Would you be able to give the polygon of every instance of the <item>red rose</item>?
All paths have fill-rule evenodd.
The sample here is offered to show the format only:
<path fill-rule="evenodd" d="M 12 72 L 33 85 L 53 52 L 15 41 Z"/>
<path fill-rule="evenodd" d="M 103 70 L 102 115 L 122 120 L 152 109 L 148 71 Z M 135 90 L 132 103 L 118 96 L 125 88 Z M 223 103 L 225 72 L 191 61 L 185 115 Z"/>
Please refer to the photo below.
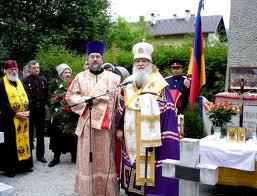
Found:
<path fill-rule="evenodd" d="M 66 95 L 65 93 L 62 97 L 63 100 L 66 100 Z"/>
<path fill-rule="evenodd" d="M 67 81 L 67 83 L 71 84 L 73 80 L 72 78 L 68 78 Z"/>
<path fill-rule="evenodd" d="M 57 95 L 55 95 L 54 98 L 57 102 L 59 98 L 59 96 Z"/>
<path fill-rule="evenodd" d="M 69 112 L 70 110 L 70 109 L 69 105 L 65 105 L 64 108 L 65 111 Z"/>

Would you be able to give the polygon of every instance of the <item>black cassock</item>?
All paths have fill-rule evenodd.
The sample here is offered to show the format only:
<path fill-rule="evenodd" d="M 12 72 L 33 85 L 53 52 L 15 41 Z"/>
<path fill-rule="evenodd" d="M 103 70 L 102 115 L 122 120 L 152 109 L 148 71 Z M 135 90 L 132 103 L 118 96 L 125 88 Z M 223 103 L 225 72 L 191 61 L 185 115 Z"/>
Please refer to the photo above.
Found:
<path fill-rule="evenodd" d="M 32 155 L 31 153 L 31 158 L 30 158 L 26 160 L 18 161 L 18 155 L 16 145 L 16 136 L 14 123 L 13 118 L 15 115 L 15 110 L 12 109 L 9 103 L 8 97 L 5 88 L 3 80 L 1 80 L 0 83 L 0 130 L 4 132 L 4 143 L 0 143 L 0 169 L 4 171 L 13 170 L 16 172 L 21 172 L 29 168 L 33 167 Z M 13 84 L 15 85 L 15 81 Z M 32 153 L 32 149 L 31 152 Z"/>
<path fill-rule="evenodd" d="M 61 122 L 56 119 L 54 119 L 52 123 L 51 122 L 48 128 L 50 139 L 50 143 L 49 147 L 55 154 L 55 155 L 59 156 L 68 152 L 72 153 L 71 154 L 72 161 L 74 162 L 76 161 L 77 143 L 77 135 L 73 134 L 63 133 L 63 132 L 58 126 L 58 124 Z"/>

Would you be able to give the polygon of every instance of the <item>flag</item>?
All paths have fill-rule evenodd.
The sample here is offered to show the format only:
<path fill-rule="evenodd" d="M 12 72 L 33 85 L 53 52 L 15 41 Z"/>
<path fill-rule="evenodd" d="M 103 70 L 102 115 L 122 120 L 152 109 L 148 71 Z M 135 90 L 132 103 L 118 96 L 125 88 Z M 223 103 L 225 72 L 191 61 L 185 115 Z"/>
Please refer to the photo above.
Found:
<path fill-rule="evenodd" d="M 195 30 L 194 36 L 193 47 L 191 51 L 191 56 L 188 71 L 188 75 L 191 75 L 190 97 L 190 102 L 192 106 L 197 101 L 197 97 L 200 95 L 200 91 L 201 87 L 205 84 L 206 81 L 205 70 L 204 51 L 203 42 L 202 25 L 201 20 L 201 10 L 203 6 L 203 0 L 200 0 L 199 3 L 198 11 L 196 19 Z"/>

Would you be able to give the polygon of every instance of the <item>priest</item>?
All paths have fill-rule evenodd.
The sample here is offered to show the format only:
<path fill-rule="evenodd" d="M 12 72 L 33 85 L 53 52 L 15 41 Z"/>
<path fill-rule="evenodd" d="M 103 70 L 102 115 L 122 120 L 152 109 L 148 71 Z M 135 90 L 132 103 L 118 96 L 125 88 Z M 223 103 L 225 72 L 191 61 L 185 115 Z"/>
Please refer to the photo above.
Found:
<path fill-rule="evenodd" d="M 80 115 L 75 134 L 76 133 L 78 137 L 77 159 L 76 163 L 75 186 L 75 192 L 81 195 L 111 195 L 113 196 L 118 195 L 118 190 L 114 156 L 115 147 L 114 136 L 115 136 L 113 123 L 115 120 L 114 112 L 116 96 L 113 90 L 119 85 L 120 80 L 120 76 L 113 73 L 102 69 L 104 49 L 104 43 L 99 41 L 92 41 L 87 44 L 87 50 L 89 69 L 79 73 L 75 78 L 70 86 L 66 95 L 66 99 L 71 107 L 72 111 Z M 88 100 L 93 97 L 97 97 L 91 101 Z M 89 114 L 91 110 L 92 115 Z"/>
<path fill-rule="evenodd" d="M 169 179 L 162 176 L 162 161 L 166 159 L 179 159 L 179 139 L 174 102 L 170 94 L 168 84 L 159 72 L 157 68 L 152 62 L 152 58 L 153 46 L 148 43 L 142 42 L 136 44 L 133 48 L 134 59 L 133 74 L 124 80 L 133 82 L 132 84 L 128 84 L 121 93 L 121 97 L 119 105 L 119 109 L 121 117 L 117 133 L 117 137 L 123 141 L 122 154 L 121 184 L 128 195 L 163 195 L 178 196 L 178 181 L 174 179 Z"/>
<path fill-rule="evenodd" d="M 4 132 L 4 143 L 1 148 L 1 164 L 6 176 L 10 177 L 14 177 L 17 172 L 32 172 L 33 163 L 32 160 L 32 151 L 30 147 L 29 132 L 29 113 L 28 109 L 29 103 L 28 97 L 25 91 L 22 83 L 18 77 L 18 66 L 16 60 L 8 60 L 4 62 L 4 71 L 5 75 L 0 82 L 0 112 L 0 117 L 3 123 L 1 125 Z"/>

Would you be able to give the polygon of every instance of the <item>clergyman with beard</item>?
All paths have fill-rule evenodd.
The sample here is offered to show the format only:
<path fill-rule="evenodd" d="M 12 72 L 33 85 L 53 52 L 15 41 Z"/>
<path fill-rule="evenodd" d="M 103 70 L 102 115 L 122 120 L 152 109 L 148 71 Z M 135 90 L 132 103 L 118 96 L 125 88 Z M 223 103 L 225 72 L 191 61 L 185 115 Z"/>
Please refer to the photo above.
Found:
<path fill-rule="evenodd" d="M 115 108 L 115 94 L 111 93 L 97 98 L 93 101 L 91 120 L 92 120 L 91 128 L 90 130 L 89 109 L 87 99 L 101 95 L 116 88 L 120 82 L 120 76 L 113 73 L 102 69 L 104 49 L 105 46 L 103 42 L 97 41 L 90 41 L 87 45 L 87 50 L 89 69 L 79 73 L 75 78 L 69 88 L 66 94 L 66 99 L 71 107 L 72 111 L 80 115 L 75 134 L 76 133 L 78 137 L 78 142 L 76 168 L 75 179 L 75 192 L 81 195 L 118 195 L 118 189 L 115 169 L 114 152 L 114 145 L 115 147 L 114 136 L 113 123 L 115 120 L 114 112 Z"/>
<path fill-rule="evenodd" d="M 4 62 L 4 71 L 5 75 L 0 82 L 0 107 L 1 115 L 0 117 L 4 123 L 1 126 L 4 133 L 4 143 L 0 149 L 1 159 L 1 169 L 5 171 L 5 175 L 9 177 L 14 177 L 17 172 L 32 172 L 33 163 L 32 160 L 32 151 L 30 147 L 29 134 L 29 118 L 30 112 L 28 111 L 29 101 L 27 94 L 22 83 L 18 77 L 18 66 L 16 60 L 8 60 Z"/>
<path fill-rule="evenodd" d="M 127 78 L 124 82 L 129 81 L 134 82 L 127 85 L 120 94 L 121 98 L 118 106 L 121 115 L 117 137 L 124 140 L 122 150 L 121 186 L 128 195 L 167 195 L 178 196 L 178 181 L 174 179 L 168 179 L 162 176 L 162 160 L 169 159 L 179 159 L 179 136 L 177 128 L 177 123 L 175 109 L 173 100 L 170 94 L 168 84 L 159 72 L 157 68 L 152 62 L 152 57 L 153 47 L 150 43 L 140 42 L 133 46 L 134 61 L 133 68 L 133 74 Z M 147 164 L 147 174 L 144 173 Z"/>

